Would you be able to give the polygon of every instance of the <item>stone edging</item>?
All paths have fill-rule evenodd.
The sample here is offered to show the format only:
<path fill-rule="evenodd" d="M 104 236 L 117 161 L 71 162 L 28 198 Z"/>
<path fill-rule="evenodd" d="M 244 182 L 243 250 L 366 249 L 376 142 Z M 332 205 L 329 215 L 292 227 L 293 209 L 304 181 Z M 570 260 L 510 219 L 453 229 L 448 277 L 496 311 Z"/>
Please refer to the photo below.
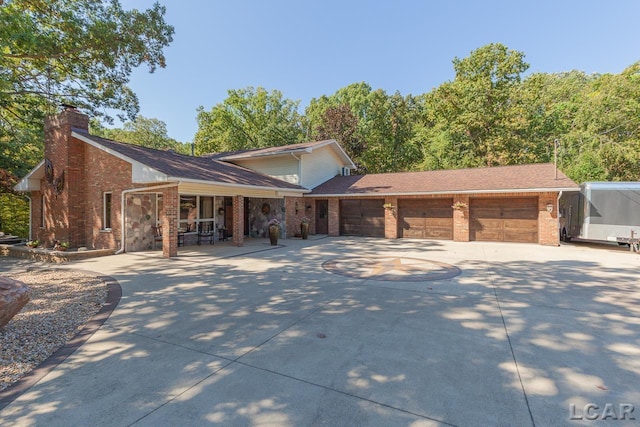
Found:
<path fill-rule="evenodd" d="M 31 387 L 37 383 L 52 370 L 78 349 L 83 344 L 100 328 L 109 317 L 120 301 L 122 294 L 122 289 L 118 282 L 112 277 L 98 274 L 92 272 L 81 270 L 74 270 L 74 271 L 92 276 L 103 281 L 107 284 L 107 295 L 105 303 L 102 307 L 82 328 L 73 338 L 57 350 L 25 376 L 4 390 L 0 391 L 0 410 L 6 407 Z"/>
<path fill-rule="evenodd" d="M 0 256 L 7 256 L 51 263 L 61 263 L 69 261 L 105 256 L 114 254 L 114 249 L 106 249 L 79 251 L 57 251 L 38 248 L 31 248 L 21 245 L 0 245 Z"/>

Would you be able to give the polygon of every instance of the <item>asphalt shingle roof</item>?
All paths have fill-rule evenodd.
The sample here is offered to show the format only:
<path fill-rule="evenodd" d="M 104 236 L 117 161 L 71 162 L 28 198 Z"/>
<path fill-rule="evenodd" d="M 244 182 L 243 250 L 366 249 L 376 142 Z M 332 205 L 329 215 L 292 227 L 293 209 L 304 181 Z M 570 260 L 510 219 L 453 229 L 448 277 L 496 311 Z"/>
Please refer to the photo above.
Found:
<path fill-rule="evenodd" d="M 558 170 L 556 179 L 554 165 L 549 163 L 538 164 L 447 170 L 377 174 L 342 176 L 337 176 L 313 189 L 311 196 L 328 195 L 402 194 L 412 194 L 481 192 L 547 190 L 578 189 L 578 185 Z"/>
<path fill-rule="evenodd" d="M 197 157 L 184 155 L 171 151 L 158 150 L 115 141 L 91 135 L 78 129 L 74 129 L 75 132 L 96 143 L 169 176 L 181 179 L 224 183 L 231 184 L 283 189 L 302 190 L 307 190 L 303 187 L 274 178 L 249 169 L 209 157 Z"/>

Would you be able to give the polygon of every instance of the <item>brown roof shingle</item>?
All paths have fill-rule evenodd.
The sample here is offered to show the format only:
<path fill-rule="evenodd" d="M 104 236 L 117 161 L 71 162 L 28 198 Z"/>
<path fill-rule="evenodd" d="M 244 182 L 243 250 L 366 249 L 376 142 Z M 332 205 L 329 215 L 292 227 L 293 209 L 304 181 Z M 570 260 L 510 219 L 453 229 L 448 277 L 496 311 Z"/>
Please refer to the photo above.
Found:
<path fill-rule="evenodd" d="M 169 176 L 180 179 L 215 182 L 221 183 L 283 189 L 301 190 L 306 191 L 303 187 L 277 179 L 240 166 L 206 157 L 197 157 L 184 155 L 171 151 L 158 150 L 115 141 L 91 135 L 74 128 L 75 132 L 100 145 L 154 169 Z"/>
<path fill-rule="evenodd" d="M 558 170 L 556 179 L 554 165 L 549 163 L 539 164 L 491 167 L 467 169 L 393 173 L 344 176 L 337 176 L 313 189 L 311 196 L 330 195 L 404 194 L 428 194 L 451 193 L 526 191 L 544 190 L 555 191 L 565 189 L 578 189 L 578 185 Z"/>

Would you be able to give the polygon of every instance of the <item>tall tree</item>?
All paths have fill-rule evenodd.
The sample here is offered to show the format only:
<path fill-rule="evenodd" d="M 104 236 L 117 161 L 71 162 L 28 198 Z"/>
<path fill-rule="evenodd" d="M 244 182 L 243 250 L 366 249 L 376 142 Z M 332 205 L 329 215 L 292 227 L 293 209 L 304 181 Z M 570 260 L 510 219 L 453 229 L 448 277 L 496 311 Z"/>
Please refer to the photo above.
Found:
<path fill-rule="evenodd" d="M 320 118 L 320 123 L 317 125 L 312 133 L 312 139 L 319 140 L 334 139 L 339 142 L 342 147 L 353 160 L 357 161 L 365 150 L 367 146 L 358 133 L 358 126 L 359 120 L 353 113 L 349 104 L 342 104 L 338 106 L 331 106 L 326 109 Z"/>
<path fill-rule="evenodd" d="M 156 3 L 150 9 L 125 11 L 117 0 L 0 0 L 0 168 L 5 176 L 11 175 L 22 176 L 42 158 L 43 124 L 44 115 L 54 112 L 60 103 L 74 104 L 96 117 L 111 121 L 109 110 L 117 111 L 117 117 L 133 119 L 139 110 L 137 97 L 127 85 L 133 68 L 146 64 L 151 72 L 166 65 L 163 50 L 172 40 L 174 28 L 164 22 L 165 8 Z M 9 193 L 2 193 L 2 205 L 28 212 L 27 204 L 17 196 Z M 0 211 L 0 221 L 7 227 L 6 216 Z M 20 225 L 14 222 L 8 226 L 18 230 Z"/>
<path fill-rule="evenodd" d="M 426 104 L 428 117 L 423 122 L 428 124 L 428 129 L 420 129 L 420 134 L 424 136 L 426 165 L 446 164 L 457 167 L 509 164 L 518 162 L 523 142 L 523 131 L 526 126 L 518 109 L 514 108 L 514 92 L 521 81 L 521 74 L 528 69 L 523 53 L 510 50 L 502 44 L 490 44 L 471 52 L 469 57 L 463 59 L 455 58 L 453 63 L 456 74 L 454 81 L 445 83 L 427 95 Z M 437 157 L 448 152 L 453 156 L 454 162 Z M 444 151 L 442 144 L 449 145 Z"/>
<path fill-rule="evenodd" d="M 92 121 L 91 126 L 91 132 L 96 135 L 122 142 L 128 143 L 161 150 L 173 150 L 185 154 L 191 154 L 191 145 L 183 144 L 168 136 L 167 127 L 164 121 L 153 118 L 148 118 L 138 115 L 134 121 L 125 122 L 122 128 L 106 128 L 99 125 L 96 121 Z"/>
<path fill-rule="evenodd" d="M 298 113 L 299 101 L 294 101 L 284 98 L 281 92 L 276 90 L 269 92 L 263 88 L 248 87 L 244 89 L 229 90 L 227 99 L 215 106 L 208 113 L 202 106 L 198 110 L 198 130 L 195 136 L 195 147 L 198 154 L 258 148 L 290 144 L 301 142 L 304 137 L 301 115 Z"/>
<path fill-rule="evenodd" d="M 117 0 L 8 0 L 0 6 L 0 122 L 12 124 L 17 120 L 30 123 L 40 123 L 42 114 L 53 104 L 66 103 L 77 105 L 94 116 L 110 119 L 104 109 L 113 109 L 121 112 L 118 116 L 134 119 L 139 107 L 137 98 L 127 85 L 133 68 L 147 63 L 150 72 L 165 65 L 164 49 L 172 40 L 174 28 L 164 22 L 165 8 L 156 2 L 151 9 L 125 11 Z"/>

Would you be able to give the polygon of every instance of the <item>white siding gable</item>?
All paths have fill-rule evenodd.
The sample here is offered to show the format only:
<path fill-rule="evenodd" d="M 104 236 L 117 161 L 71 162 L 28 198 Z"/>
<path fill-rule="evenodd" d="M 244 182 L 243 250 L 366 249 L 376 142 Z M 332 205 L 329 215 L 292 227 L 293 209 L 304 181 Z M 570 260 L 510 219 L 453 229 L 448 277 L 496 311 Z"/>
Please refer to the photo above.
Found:
<path fill-rule="evenodd" d="M 341 174 L 342 167 L 346 166 L 331 145 L 326 145 L 319 148 L 314 149 L 312 153 L 302 155 L 301 168 L 301 180 L 300 185 L 306 188 L 311 189 L 332 178 L 337 175 Z"/>
<path fill-rule="evenodd" d="M 300 185 L 299 180 L 300 168 L 298 160 L 299 156 L 294 157 L 293 155 L 289 154 L 283 156 L 272 156 L 250 159 L 242 159 L 234 160 L 233 163 L 253 170 L 258 172 L 293 184 Z"/>

